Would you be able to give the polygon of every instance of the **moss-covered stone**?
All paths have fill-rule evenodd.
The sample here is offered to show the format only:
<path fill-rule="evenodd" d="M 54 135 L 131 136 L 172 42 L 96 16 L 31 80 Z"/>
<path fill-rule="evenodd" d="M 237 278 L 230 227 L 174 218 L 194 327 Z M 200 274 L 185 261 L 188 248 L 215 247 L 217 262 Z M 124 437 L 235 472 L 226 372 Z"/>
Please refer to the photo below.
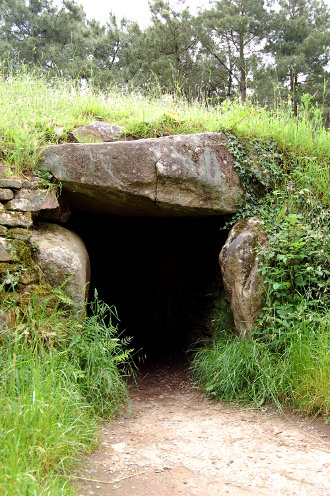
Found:
<path fill-rule="evenodd" d="M 25 241 L 29 241 L 32 235 L 32 231 L 24 228 L 12 228 L 5 231 L 8 238 L 11 238 L 20 240 Z"/>
<path fill-rule="evenodd" d="M 20 227 L 31 227 L 33 223 L 32 217 L 30 212 L 20 212 L 6 211 L 4 212 L 0 212 L 0 224 L 5 226 Z"/>
<path fill-rule="evenodd" d="M 26 284 L 36 283 L 41 281 L 41 274 L 40 270 L 34 261 L 32 255 L 31 245 L 26 241 L 15 239 L 7 239 L 9 258 L 0 263 L 0 284 L 3 283 L 8 291 L 15 289 L 15 291 L 21 291 Z"/>
<path fill-rule="evenodd" d="M 0 225 L 0 236 L 7 236 L 8 230 L 9 229 L 4 226 Z"/>

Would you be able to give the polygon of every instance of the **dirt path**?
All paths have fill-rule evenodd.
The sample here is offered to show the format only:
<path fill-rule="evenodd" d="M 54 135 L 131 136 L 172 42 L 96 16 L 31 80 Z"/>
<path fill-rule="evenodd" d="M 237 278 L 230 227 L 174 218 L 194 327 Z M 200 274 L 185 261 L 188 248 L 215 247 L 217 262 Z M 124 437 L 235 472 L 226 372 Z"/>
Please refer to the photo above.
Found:
<path fill-rule="evenodd" d="M 127 415 L 105 425 L 101 437 L 101 448 L 88 458 L 77 482 L 79 496 L 104 495 L 125 496 L 183 496 L 258 495 L 303 495 L 330 496 L 330 430 L 320 423 L 303 420 L 292 416 L 286 417 L 272 411 L 265 412 L 210 403 L 190 386 L 182 367 L 151 369 L 139 382 L 139 387 L 131 388 L 132 408 Z"/>

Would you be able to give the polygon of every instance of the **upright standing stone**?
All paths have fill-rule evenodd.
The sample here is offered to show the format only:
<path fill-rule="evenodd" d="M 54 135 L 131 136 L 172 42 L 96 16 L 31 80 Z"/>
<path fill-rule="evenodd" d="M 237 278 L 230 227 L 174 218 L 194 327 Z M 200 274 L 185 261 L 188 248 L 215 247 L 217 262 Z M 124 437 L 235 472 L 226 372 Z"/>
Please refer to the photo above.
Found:
<path fill-rule="evenodd" d="M 226 242 L 221 251 L 219 259 L 224 285 L 225 291 L 229 299 L 237 332 L 243 337 L 251 331 L 261 310 L 263 305 L 265 289 L 262 277 L 258 270 L 259 262 L 258 251 L 261 245 L 264 245 L 267 241 L 266 235 L 260 230 L 259 221 L 254 218 L 240 220 L 236 223 L 231 230 Z"/>

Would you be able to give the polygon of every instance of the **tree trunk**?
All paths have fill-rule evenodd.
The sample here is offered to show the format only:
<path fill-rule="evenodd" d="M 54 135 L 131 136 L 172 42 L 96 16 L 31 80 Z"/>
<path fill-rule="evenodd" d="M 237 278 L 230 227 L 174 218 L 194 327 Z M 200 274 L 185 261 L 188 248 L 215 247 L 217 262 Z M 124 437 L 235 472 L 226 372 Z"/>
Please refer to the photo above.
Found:
<path fill-rule="evenodd" d="M 293 100 L 293 106 L 294 116 L 297 117 L 298 110 L 297 93 L 298 83 L 298 79 L 297 74 L 295 74 L 294 79 L 295 88 L 295 92 Z"/>
<path fill-rule="evenodd" d="M 231 98 L 232 89 L 232 85 L 233 79 L 232 81 L 232 76 L 231 71 L 228 76 L 227 93 L 226 97 Z"/>
<path fill-rule="evenodd" d="M 228 65 L 229 67 L 228 75 L 227 94 L 226 93 L 227 98 L 231 98 L 232 94 L 233 78 L 233 71 L 232 56 L 231 49 L 228 37 L 227 37 L 226 42 L 227 40 Z"/>
<path fill-rule="evenodd" d="M 240 54 L 239 58 L 240 74 L 240 93 L 242 102 L 246 102 L 246 71 L 245 67 L 244 48 L 244 34 L 242 30 L 241 31 L 239 37 L 239 42 Z"/>
<path fill-rule="evenodd" d="M 295 117 L 297 116 L 297 104 L 296 97 L 295 93 L 297 84 L 297 76 L 294 72 L 292 66 L 290 66 L 290 89 L 292 101 L 292 110 Z"/>

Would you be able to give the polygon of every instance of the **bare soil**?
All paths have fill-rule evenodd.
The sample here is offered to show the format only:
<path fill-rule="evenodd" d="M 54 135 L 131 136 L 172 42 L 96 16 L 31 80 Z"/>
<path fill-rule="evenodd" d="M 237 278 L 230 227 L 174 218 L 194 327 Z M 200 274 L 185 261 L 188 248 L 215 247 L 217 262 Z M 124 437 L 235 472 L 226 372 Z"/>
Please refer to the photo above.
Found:
<path fill-rule="evenodd" d="M 82 496 L 98 495 L 103 496 L 183 496 L 256 495 L 299 495 L 330 496 L 330 429 L 320 421 L 307 420 L 291 414 L 280 414 L 272 409 L 258 410 L 214 403 L 204 399 L 201 393 L 195 390 L 189 382 L 183 366 L 172 364 L 154 367 L 145 372 L 136 385 L 131 386 L 131 408 L 125 414 L 103 426 L 100 449 L 86 459 L 83 467 L 76 479 L 77 495 Z"/>

